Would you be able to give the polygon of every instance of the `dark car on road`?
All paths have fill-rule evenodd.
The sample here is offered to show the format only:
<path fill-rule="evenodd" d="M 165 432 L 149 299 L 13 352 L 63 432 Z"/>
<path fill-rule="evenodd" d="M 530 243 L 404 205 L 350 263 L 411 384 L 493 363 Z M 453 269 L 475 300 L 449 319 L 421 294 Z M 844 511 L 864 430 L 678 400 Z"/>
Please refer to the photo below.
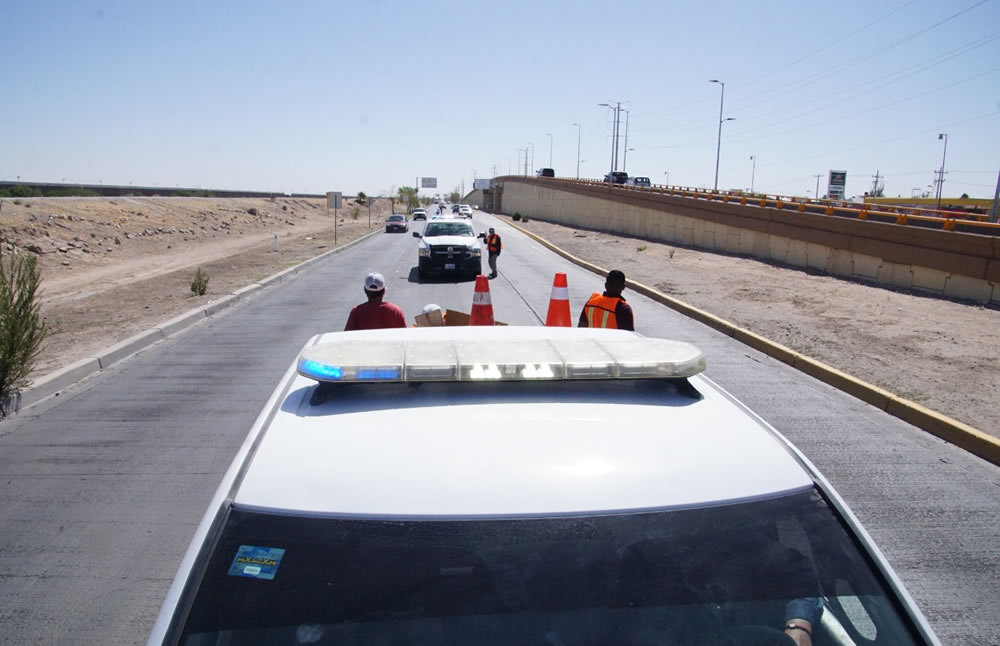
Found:
<path fill-rule="evenodd" d="M 554 169 L 550 168 L 542 168 L 537 171 L 537 176 L 539 177 L 554 178 L 555 176 Z"/>
<path fill-rule="evenodd" d="M 614 171 L 605 175 L 604 180 L 605 183 L 621 184 L 625 184 L 628 180 L 628 176 L 626 172 L 622 171 Z"/>
<path fill-rule="evenodd" d="M 394 214 L 389 216 L 386 222 L 386 233 L 397 231 L 400 232 L 408 232 L 408 225 L 405 215 Z"/>

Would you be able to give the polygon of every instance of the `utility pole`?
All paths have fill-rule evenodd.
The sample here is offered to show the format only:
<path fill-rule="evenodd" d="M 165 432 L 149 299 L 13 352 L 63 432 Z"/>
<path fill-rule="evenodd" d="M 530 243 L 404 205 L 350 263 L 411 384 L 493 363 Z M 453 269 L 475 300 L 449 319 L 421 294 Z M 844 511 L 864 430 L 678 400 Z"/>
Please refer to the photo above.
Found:
<path fill-rule="evenodd" d="M 576 175 L 576 179 L 579 180 L 580 178 L 580 156 L 581 146 L 582 126 L 576 124 L 578 128 L 578 151 L 577 158 Z"/>
<path fill-rule="evenodd" d="M 993 222 L 998 222 L 998 201 L 1000 201 L 1000 173 L 998 173 L 997 185 L 996 186 L 994 198 L 989 219 Z"/>
<path fill-rule="evenodd" d="M 752 162 L 752 172 L 750 189 L 750 193 L 754 192 L 755 169 L 756 161 L 756 155 L 751 155 L 750 158 Z"/>
<path fill-rule="evenodd" d="M 873 198 L 877 196 L 878 184 L 880 177 L 878 169 L 873 177 L 873 186 L 870 194 Z"/>
<path fill-rule="evenodd" d="M 947 148 L 948 135 L 944 133 L 938 135 L 939 140 L 944 140 L 944 148 L 941 167 L 938 173 L 939 177 L 938 182 L 936 200 L 936 209 L 940 211 L 941 198 L 942 198 L 945 170 L 945 163 Z"/>
<path fill-rule="evenodd" d="M 630 110 L 624 110 L 626 114 L 626 126 L 624 140 L 624 153 L 623 157 L 622 170 L 625 171 L 627 166 L 628 139 L 629 121 L 630 114 Z"/>
<path fill-rule="evenodd" d="M 818 195 L 820 177 L 821 179 L 822 175 L 823 174 L 818 174 L 814 176 L 816 179 L 815 199 L 818 201 L 820 199 Z"/>

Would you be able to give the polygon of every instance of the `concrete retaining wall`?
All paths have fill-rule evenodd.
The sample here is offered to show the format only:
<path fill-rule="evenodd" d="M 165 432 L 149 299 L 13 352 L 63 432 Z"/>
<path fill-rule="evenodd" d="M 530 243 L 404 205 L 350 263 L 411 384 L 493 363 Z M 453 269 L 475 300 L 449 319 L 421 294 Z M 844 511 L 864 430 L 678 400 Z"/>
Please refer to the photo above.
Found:
<path fill-rule="evenodd" d="M 1000 304 L 1000 238 L 952 231 L 941 231 L 730 203 L 714 202 L 658 194 L 525 178 L 504 178 L 493 183 L 501 186 L 500 210 L 511 215 L 516 212 L 562 224 L 634 236 L 708 250 L 749 256 L 785 264 L 823 271 L 833 275 L 978 302 L 984 304 Z"/>

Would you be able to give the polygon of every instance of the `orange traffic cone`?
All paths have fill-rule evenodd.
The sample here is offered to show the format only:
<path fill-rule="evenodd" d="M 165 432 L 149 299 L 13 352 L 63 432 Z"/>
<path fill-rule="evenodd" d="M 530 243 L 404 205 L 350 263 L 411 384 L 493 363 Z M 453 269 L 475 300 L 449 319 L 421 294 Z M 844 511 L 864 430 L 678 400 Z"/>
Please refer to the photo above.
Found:
<path fill-rule="evenodd" d="M 489 288 L 489 279 L 484 275 L 478 275 L 476 278 L 475 288 L 469 325 L 474 326 L 478 325 L 491 326 L 495 325 Z"/>
<path fill-rule="evenodd" d="M 567 278 L 566 273 L 555 273 L 553 286 L 545 326 L 568 327 L 572 327 Z"/>

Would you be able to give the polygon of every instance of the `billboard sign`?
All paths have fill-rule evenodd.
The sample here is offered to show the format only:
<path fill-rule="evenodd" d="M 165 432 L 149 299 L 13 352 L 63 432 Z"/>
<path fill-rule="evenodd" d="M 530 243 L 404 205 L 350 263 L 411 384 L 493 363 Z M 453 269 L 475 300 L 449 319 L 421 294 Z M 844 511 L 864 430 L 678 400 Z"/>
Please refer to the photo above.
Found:
<path fill-rule="evenodd" d="M 474 179 L 473 190 L 488 190 L 490 187 L 490 179 Z"/>
<path fill-rule="evenodd" d="M 342 204 L 342 192 L 327 192 L 327 207 L 337 209 L 341 208 Z"/>
<path fill-rule="evenodd" d="M 842 171 L 830 170 L 829 175 L 828 188 L 827 195 L 829 199 L 844 199 L 846 183 L 846 171 Z"/>
<path fill-rule="evenodd" d="M 436 177 L 421 177 L 421 188 L 437 188 L 437 181 Z"/>

